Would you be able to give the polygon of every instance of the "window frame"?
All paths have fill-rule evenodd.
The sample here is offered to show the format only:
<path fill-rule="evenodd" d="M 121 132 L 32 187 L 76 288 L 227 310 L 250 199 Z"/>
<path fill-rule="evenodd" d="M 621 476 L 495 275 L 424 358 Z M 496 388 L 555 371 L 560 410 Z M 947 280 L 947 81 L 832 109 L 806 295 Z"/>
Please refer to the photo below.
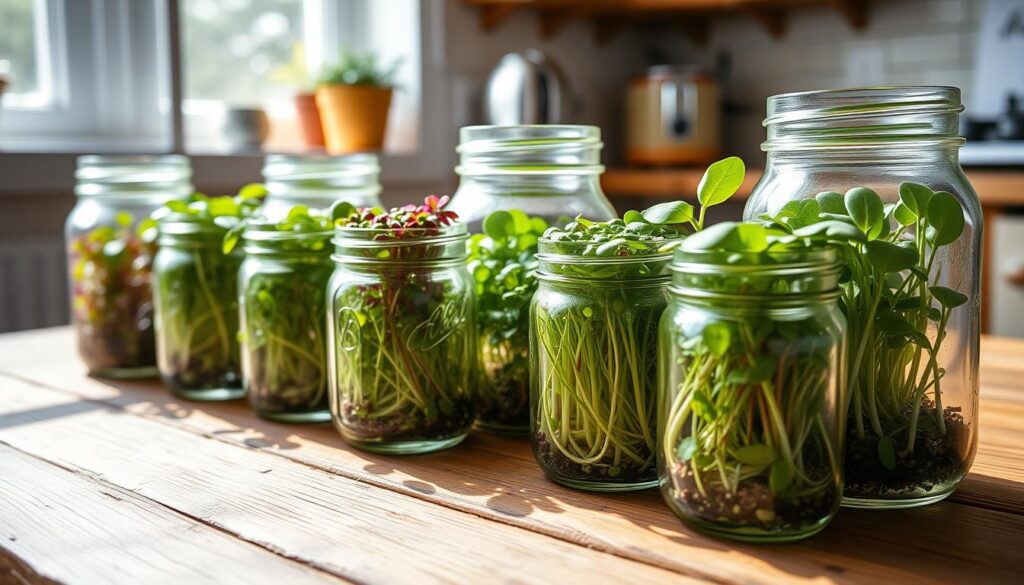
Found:
<path fill-rule="evenodd" d="M 177 46 L 177 39 L 171 39 L 166 15 L 177 6 L 177 0 L 138 2 L 131 0 L 38 0 L 46 3 L 53 75 L 54 99 L 47 108 L 5 107 L 0 117 L 0 172 L 17 157 L 6 157 L 2 154 L 49 153 L 47 160 L 62 160 L 69 155 L 92 153 L 141 152 L 168 153 L 182 151 L 180 129 L 170 112 L 175 74 L 170 69 L 181 60 L 171 60 L 169 52 Z M 411 152 L 379 153 L 384 172 L 382 178 L 386 185 L 451 181 L 455 133 L 449 127 L 450 113 L 444 40 L 444 3 L 427 0 L 413 0 L 419 11 L 419 70 L 419 90 L 417 144 Z M 366 6 L 361 2 L 342 2 L 323 0 L 324 22 L 358 22 Z M 224 169 L 250 169 L 268 153 L 221 154 L 183 152 L 198 160 L 224 162 Z M 328 33 L 325 23 L 324 38 L 330 40 L 323 49 L 324 55 L 339 54 L 342 35 Z M 129 97 L 103 112 L 97 112 L 98 104 L 109 101 L 116 89 Z M 146 35 L 141 27 L 150 22 L 156 42 L 144 42 Z M 104 41 L 89 51 L 77 50 L 99 36 Z M 131 124 L 141 117 L 152 121 L 141 132 Z M 162 65 L 158 68 L 140 66 L 146 59 Z M 152 99 L 131 99 L 141 93 L 150 92 Z M 88 21 L 92 26 L 70 26 L 66 24 Z M 54 180 L 41 177 L 40 184 L 52 184 Z M 97 72 L 90 81 L 84 78 L 92 71 Z M 148 111 L 141 102 L 154 105 Z"/>

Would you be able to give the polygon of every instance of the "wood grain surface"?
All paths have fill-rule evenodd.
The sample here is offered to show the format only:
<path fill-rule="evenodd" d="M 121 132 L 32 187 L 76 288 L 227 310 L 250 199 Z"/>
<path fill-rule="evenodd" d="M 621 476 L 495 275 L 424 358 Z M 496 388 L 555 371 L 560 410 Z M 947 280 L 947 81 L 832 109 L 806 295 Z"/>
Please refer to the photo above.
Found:
<path fill-rule="evenodd" d="M 618 495 L 596 495 L 570 490 L 548 482 L 537 468 L 525 440 L 474 433 L 465 444 L 444 453 L 406 458 L 365 453 L 347 447 L 330 426 L 282 426 L 258 419 L 243 403 L 201 404 L 178 401 L 153 381 L 113 382 L 85 377 L 66 329 L 0 336 L 0 442 L 58 474 L 73 470 L 234 539 L 260 553 L 272 553 L 317 572 L 359 582 L 676 582 L 685 579 L 730 583 L 827 582 L 1020 582 L 1024 561 L 1024 343 L 997 339 L 983 341 L 982 403 L 979 452 L 972 472 L 950 500 L 924 509 L 895 512 L 844 511 L 820 536 L 793 545 L 753 546 L 710 539 L 687 529 L 667 510 L 656 491 Z M 0 546 L 42 577 L 52 562 L 44 554 L 29 557 L 0 540 Z M 130 554 L 114 546 L 102 546 L 102 555 L 111 559 Z M 0 514 L 0 538 L 10 529 Z M 48 552 L 58 557 L 65 542 Z"/>

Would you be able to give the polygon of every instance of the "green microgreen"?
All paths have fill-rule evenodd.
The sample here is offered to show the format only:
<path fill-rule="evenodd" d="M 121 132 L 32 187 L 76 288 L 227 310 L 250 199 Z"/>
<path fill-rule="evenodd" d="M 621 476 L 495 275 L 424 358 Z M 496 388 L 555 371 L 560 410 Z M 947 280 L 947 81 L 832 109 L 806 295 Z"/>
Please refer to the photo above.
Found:
<path fill-rule="evenodd" d="M 807 201 L 790 202 L 778 214 L 761 218 L 773 229 L 795 236 L 825 224 L 853 226 L 864 237 L 834 240 L 841 248 L 844 269 L 841 302 L 849 326 L 848 361 L 849 430 L 846 472 L 849 493 L 873 498 L 880 486 L 892 482 L 887 489 L 912 491 L 963 474 L 966 464 L 956 445 L 958 429 L 951 432 L 949 425 L 962 426 L 960 415 L 942 405 L 944 369 L 941 357 L 949 323 L 958 307 L 970 300 L 962 293 L 938 284 L 945 277 L 936 259 L 941 249 L 958 241 L 966 230 L 964 207 L 954 195 L 907 181 L 899 186 L 899 202 L 886 206 L 873 190 L 857 186 L 842 196 L 835 192 L 820 193 L 815 199 L 821 213 L 816 223 L 800 214 Z M 915 455 L 924 448 L 926 456 Z"/>
<path fill-rule="evenodd" d="M 597 223 L 580 216 L 563 227 L 547 228 L 540 241 L 540 278 L 551 277 L 535 297 L 532 316 L 535 362 L 544 366 L 534 374 L 534 404 L 535 453 L 550 475 L 573 482 L 610 482 L 643 486 L 655 480 L 655 372 L 658 321 L 667 303 L 667 254 L 680 244 L 686 234 L 703 231 L 707 208 L 725 202 L 743 184 L 744 164 L 735 157 L 710 165 L 698 188 L 699 211 L 685 201 L 664 202 L 642 211 L 629 210 L 620 218 Z"/>
<path fill-rule="evenodd" d="M 481 424 L 507 431 L 521 431 L 529 428 L 529 303 L 537 287 L 536 273 L 537 267 L 536 253 L 539 238 L 549 226 L 543 218 L 531 217 L 519 210 L 491 212 L 482 222 L 483 233 L 473 235 L 469 241 L 468 268 L 475 284 L 479 341 L 483 370 L 478 402 L 478 419 Z"/>

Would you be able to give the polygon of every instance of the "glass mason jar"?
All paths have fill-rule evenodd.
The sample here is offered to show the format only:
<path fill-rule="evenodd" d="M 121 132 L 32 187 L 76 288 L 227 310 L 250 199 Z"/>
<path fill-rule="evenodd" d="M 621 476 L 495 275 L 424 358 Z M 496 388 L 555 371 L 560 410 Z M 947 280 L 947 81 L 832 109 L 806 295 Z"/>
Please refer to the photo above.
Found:
<path fill-rule="evenodd" d="M 182 156 L 90 156 L 78 157 L 75 190 L 78 199 L 65 224 L 71 303 L 71 321 L 76 335 L 79 354 L 92 374 L 117 378 L 148 377 L 157 375 L 151 293 L 151 263 L 156 250 L 155 237 L 138 224 L 170 199 L 187 197 L 192 191 L 189 160 Z"/>
<path fill-rule="evenodd" d="M 538 287 L 531 304 L 530 354 L 532 379 L 530 409 L 532 451 L 548 479 L 575 488 L 594 491 L 630 491 L 657 486 L 655 446 L 657 330 L 660 317 L 667 304 L 668 264 L 672 255 L 651 249 L 645 255 L 599 257 L 553 253 L 553 242 L 540 240 Z"/>
<path fill-rule="evenodd" d="M 283 218 L 291 207 L 301 204 L 313 209 L 328 209 L 335 201 L 344 200 L 357 207 L 374 207 L 382 205 L 379 198 L 381 187 L 379 181 L 380 167 L 376 155 L 363 153 L 341 156 L 273 154 L 266 157 L 262 172 L 268 194 L 261 210 L 263 216 L 275 221 Z"/>
<path fill-rule="evenodd" d="M 159 248 L 153 266 L 155 316 L 158 366 L 165 385 L 178 395 L 186 399 L 212 401 L 236 399 L 244 395 L 240 371 L 238 285 L 239 268 L 244 254 L 238 249 L 227 255 L 222 252 L 222 243 L 226 230 L 209 221 L 182 214 L 171 214 L 160 221 Z"/>
<path fill-rule="evenodd" d="M 332 232 L 278 232 L 275 221 L 250 222 L 243 235 L 245 256 L 239 274 L 240 321 L 242 334 L 242 366 L 243 382 L 250 405 L 261 417 L 282 422 L 326 422 L 330 420 L 327 373 L 326 288 L 334 267 L 330 259 Z"/>
<path fill-rule="evenodd" d="M 467 235 L 463 224 L 457 224 L 411 238 L 409 231 L 397 239 L 394 230 L 338 227 L 336 234 L 335 270 L 328 284 L 330 401 L 333 423 L 347 442 L 366 450 L 398 454 L 421 453 L 452 447 L 463 440 L 474 422 L 477 367 L 473 284 L 465 265 Z"/>
<path fill-rule="evenodd" d="M 785 94 L 768 98 L 766 170 L 746 206 L 745 217 L 753 219 L 765 213 L 775 215 L 789 200 L 814 198 L 817 193 L 863 186 L 876 191 L 886 205 L 881 238 L 913 249 L 919 257 L 913 269 L 886 273 L 860 258 L 860 267 L 841 283 L 842 302 L 850 327 L 847 429 L 844 504 L 855 507 L 911 507 L 942 500 L 954 490 L 972 463 L 977 441 L 981 237 L 982 217 L 979 200 L 959 165 L 958 113 L 963 110 L 958 89 L 950 87 L 892 87 Z M 944 231 L 953 224 L 952 239 L 937 235 L 936 220 Z M 955 228 L 960 224 L 956 207 L 964 214 L 962 232 Z M 953 195 L 933 198 L 932 193 L 944 191 Z M 928 187 L 908 188 L 907 181 Z M 848 259 L 848 270 L 859 259 Z M 948 205 L 930 205 L 940 199 Z"/>
<path fill-rule="evenodd" d="M 562 225 L 581 214 L 597 222 L 617 217 L 614 209 L 601 190 L 599 178 L 604 169 L 600 162 L 601 141 L 599 128 L 591 126 L 551 125 L 524 126 L 473 126 L 460 129 L 460 164 L 455 168 L 461 182 L 447 209 L 455 211 L 474 233 L 480 233 L 482 220 L 493 211 L 519 210 L 552 224 Z M 478 329 L 482 365 L 477 424 L 485 429 L 502 432 L 525 433 L 529 431 L 529 365 L 528 316 L 519 303 L 502 301 L 500 291 L 495 291 L 493 303 L 479 302 Z M 477 301 L 485 301 L 490 295 L 481 294 Z"/>
<path fill-rule="evenodd" d="M 807 537 L 821 530 L 837 512 L 841 500 L 845 372 L 845 320 L 837 305 L 840 267 L 836 249 L 820 248 L 813 250 L 746 254 L 678 251 L 674 260 L 670 303 L 662 318 L 659 334 L 658 465 L 662 495 L 676 514 L 690 526 L 719 536 L 750 541 L 788 541 Z"/>

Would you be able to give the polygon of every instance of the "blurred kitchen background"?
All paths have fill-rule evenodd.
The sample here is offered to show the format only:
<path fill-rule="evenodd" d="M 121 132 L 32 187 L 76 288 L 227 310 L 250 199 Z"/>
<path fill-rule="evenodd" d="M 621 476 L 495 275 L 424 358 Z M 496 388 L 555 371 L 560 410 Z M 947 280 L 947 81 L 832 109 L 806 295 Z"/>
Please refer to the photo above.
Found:
<path fill-rule="evenodd" d="M 301 97 L 311 92 L 321 71 L 347 50 L 376 53 L 384 62 L 400 62 L 381 160 L 384 203 L 397 204 L 454 190 L 458 127 L 480 123 L 554 122 L 594 124 L 604 132 L 605 192 L 621 211 L 666 199 L 692 197 L 704 164 L 720 155 L 742 155 L 755 179 L 765 160 L 760 150 L 765 99 L 775 93 L 853 86 L 922 84 L 958 86 L 966 108 L 961 131 L 970 139 L 961 157 L 987 212 L 985 326 L 989 332 L 1024 337 L 1024 189 L 1024 67 L 1024 0 L 0 0 L 0 150 L 0 332 L 68 322 L 62 224 L 73 203 L 75 157 L 82 153 L 183 152 L 191 156 L 196 189 L 213 194 L 232 193 L 245 183 L 258 181 L 265 152 L 317 152 L 303 126 Z M 728 212 L 740 216 L 742 202 Z"/>

